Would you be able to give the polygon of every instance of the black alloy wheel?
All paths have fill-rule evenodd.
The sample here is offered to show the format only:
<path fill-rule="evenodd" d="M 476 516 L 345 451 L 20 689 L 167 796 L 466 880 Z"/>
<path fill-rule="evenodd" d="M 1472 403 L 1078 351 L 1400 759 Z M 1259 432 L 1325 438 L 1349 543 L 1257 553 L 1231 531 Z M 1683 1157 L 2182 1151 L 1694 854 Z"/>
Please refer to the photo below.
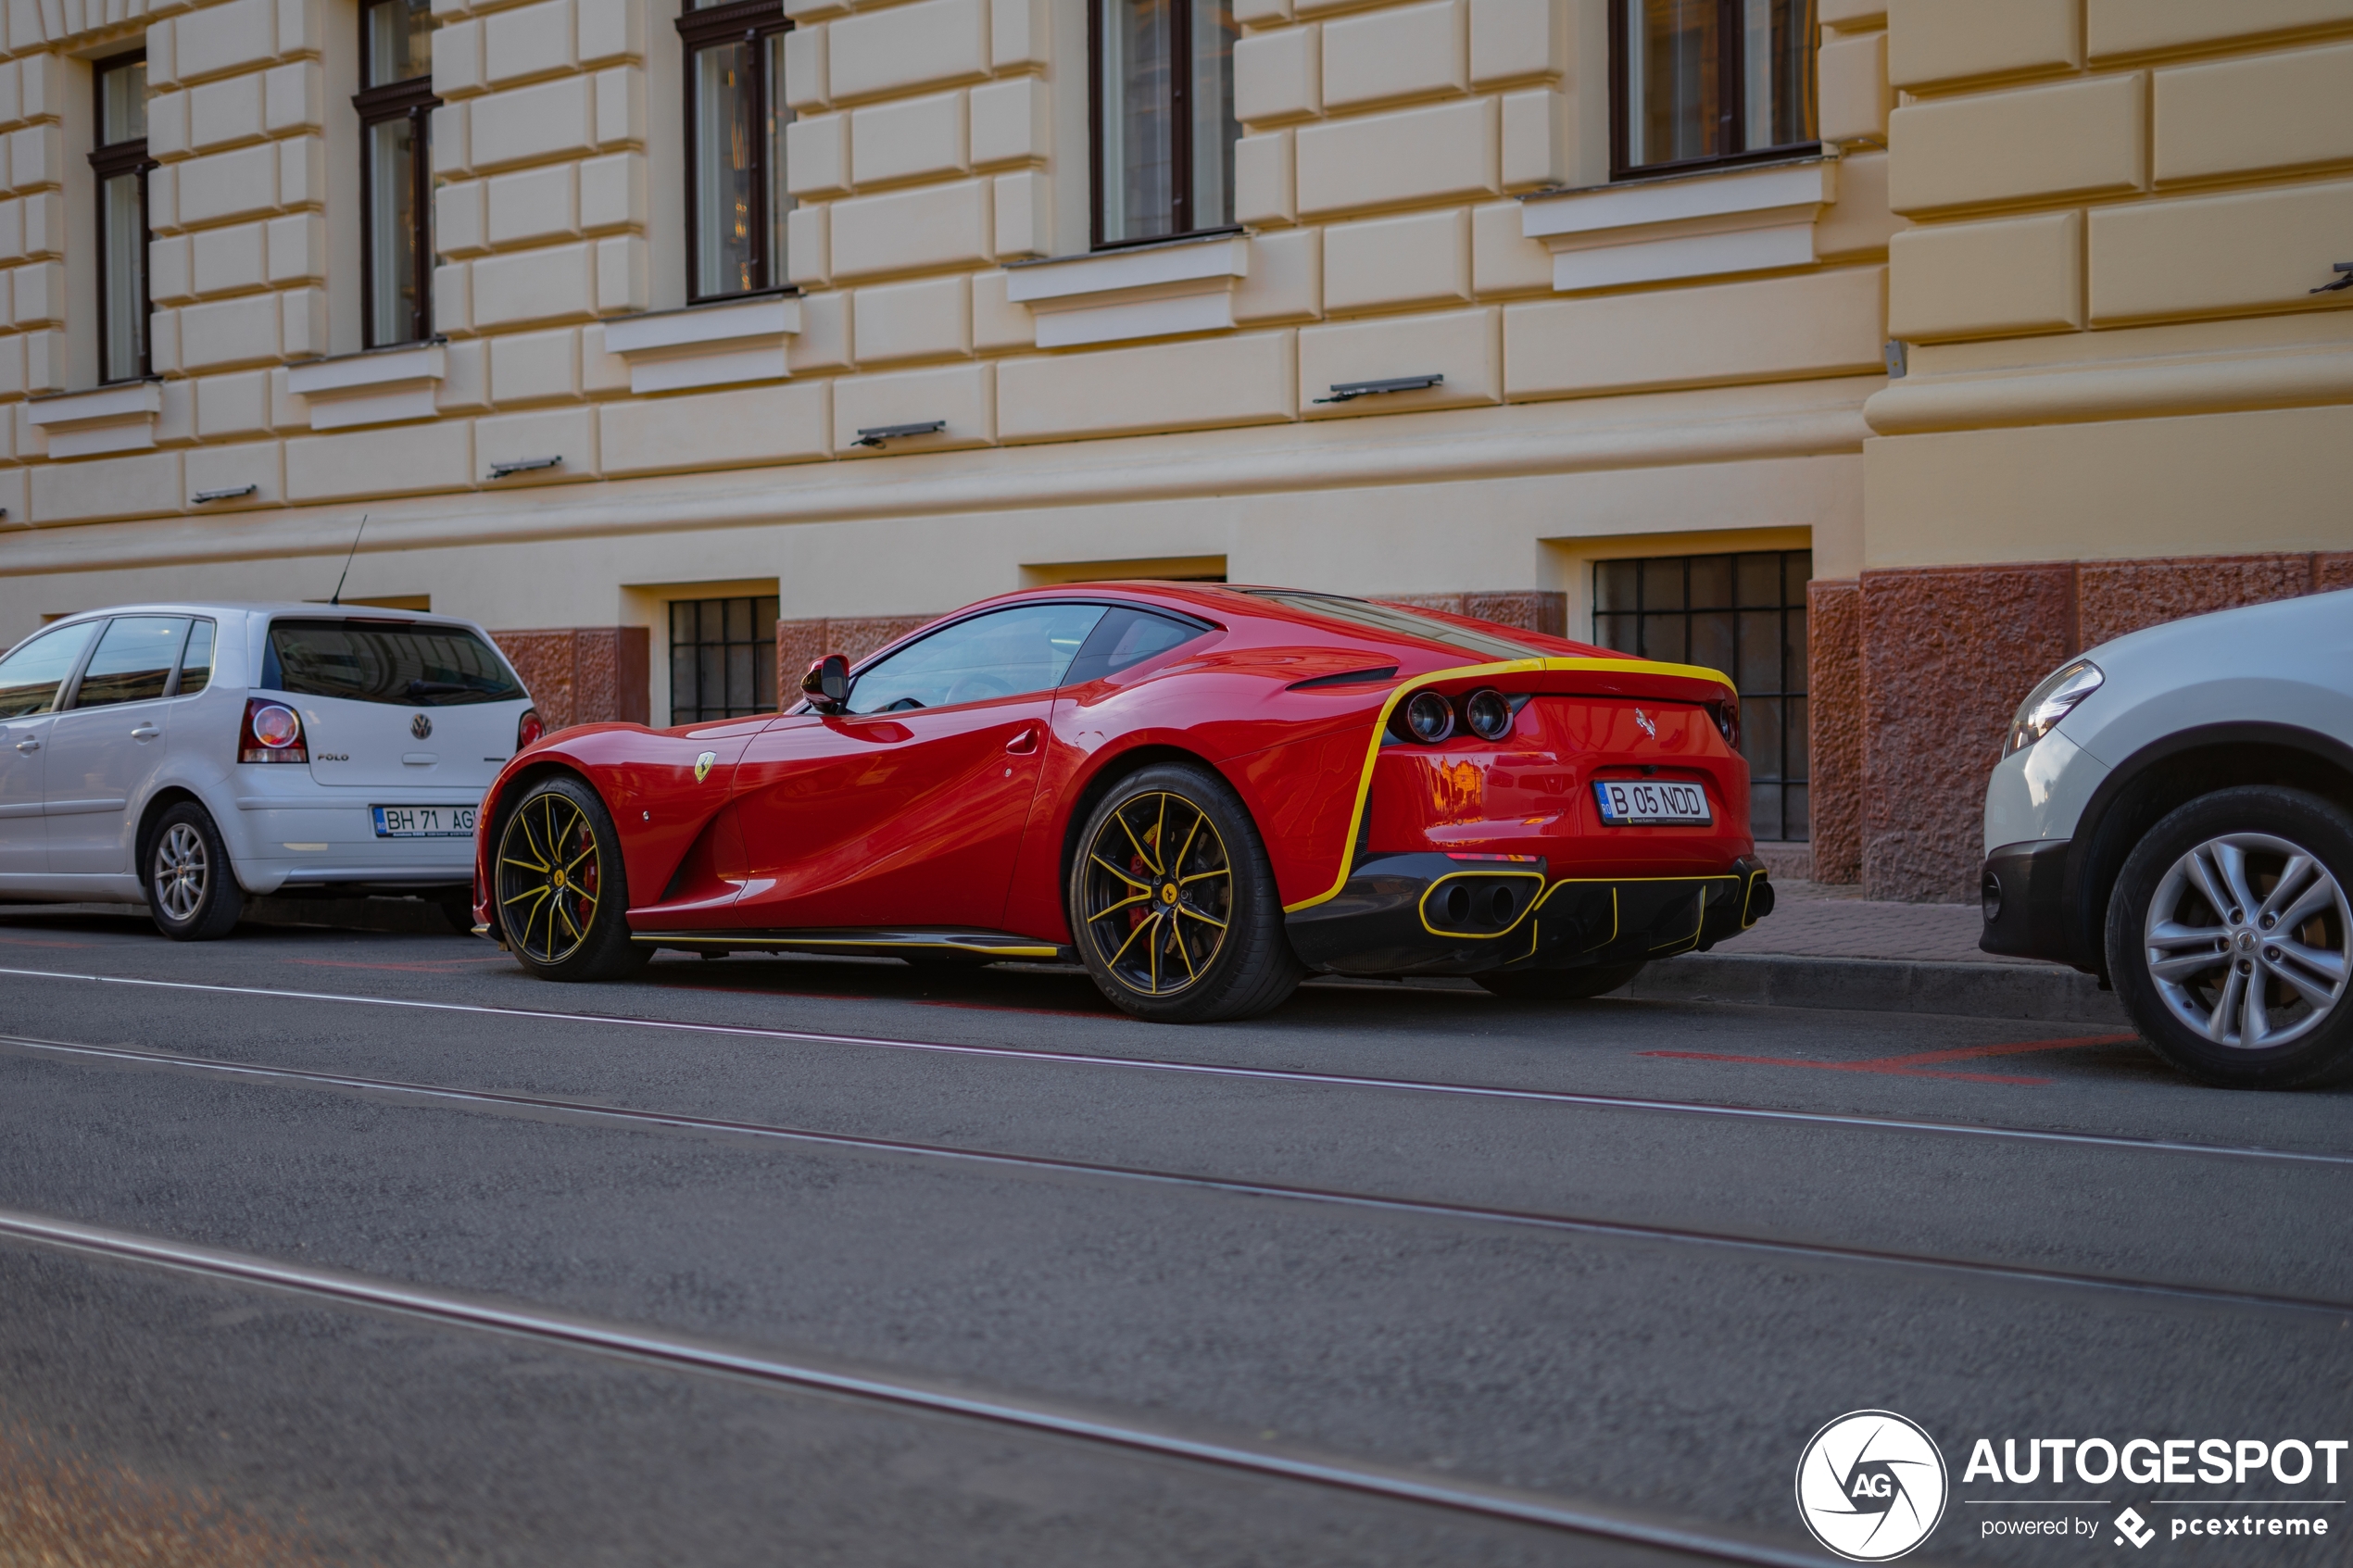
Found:
<path fill-rule="evenodd" d="M 632 941 L 626 920 L 628 892 L 620 843 L 612 820 L 593 790 L 574 777 L 555 774 L 534 784 L 509 814 L 501 831 L 494 881 L 499 922 L 510 949 L 533 975 L 555 981 L 597 981 L 625 977 L 645 967 L 651 950 Z"/>
<path fill-rule="evenodd" d="M 1280 899 L 1260 837 L 1242 804 L 1222 779 L 1200 765 L 1171 763 L 1150 767 L 1118 783 L 1095 809 L 1081 831 L 1068 886 L 1069 919 L 1082 959 L 1103 994 L 1124 1010 L 1147 1022 L 1192 1022 L 1236 1020 L 1268 1011 L 1287 998 L 1303 975 L 1284 930 Z"/>
<path fill-rule="evenodd" d="M 2163 818 L 2133 849 L 2119 874 L 2109 903 L 2105 937 L 2111 983 L 2134 1025 L 2166 1061 L 2206 1083 L 2233 1087 L 2292 1087 L 2321 1082 L 2353 1069 L 2353 1001 L 2348 1001 L 2348 958 L 2353 956 L 2353 814 L 2314 794 L 2275 786 L 2239 786 L 2199 797 Z"/>
<path fill-rule="evenodd" d="M 1617 990 L 1631 982 L 1645 966 L 1646 960 L 1628 962 L 1589 965 L 1578 968 L 1499 971 L 1475 976 L 1476 983 L 1491 994 L 1505 999 L 1536 1002 L 1567 1002 L 1592 999 Z"/>
<path fill-rule="evenodd" d="M 231 934 L 242 913 L 245 899 L 222 839 L 208 810 L 193 801 L 182 801 L 167 809 L 152 830 L 143 856 L 143 881 L 152 918 L 164 935 L 181 941 L 215 940 Z"/>

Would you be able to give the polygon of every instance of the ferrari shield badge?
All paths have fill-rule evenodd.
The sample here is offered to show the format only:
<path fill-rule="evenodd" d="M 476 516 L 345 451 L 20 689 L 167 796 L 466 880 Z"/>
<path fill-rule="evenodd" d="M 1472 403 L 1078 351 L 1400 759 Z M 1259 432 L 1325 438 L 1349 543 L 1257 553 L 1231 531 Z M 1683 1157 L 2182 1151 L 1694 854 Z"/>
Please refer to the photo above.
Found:
<path fill-rule="evenodd" d="M 694 773 L 696 781 L 699 783 L 706 779 L 715 763 L 716 756 L 714 752 L 707 751 L 700 754 L 697 759 L 694 765 Z"/>

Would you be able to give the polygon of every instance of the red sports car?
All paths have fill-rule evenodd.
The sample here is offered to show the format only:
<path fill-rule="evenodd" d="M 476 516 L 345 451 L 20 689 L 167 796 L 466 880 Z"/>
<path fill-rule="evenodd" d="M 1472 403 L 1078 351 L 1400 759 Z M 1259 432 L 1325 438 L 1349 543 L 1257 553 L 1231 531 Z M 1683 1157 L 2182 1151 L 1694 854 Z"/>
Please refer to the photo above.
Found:
<path fill-rule="evenodd" d="M 799 705 L 780 713 L 668 729 L 605 723 L 562 731 L 516 756 L 484 799 L 478 828 L 476 921 L 536 975 L 570 981 L 623 976 L 660 948 L 873 953 L 949 964 L 1077 958 L 1114 1003 L 1139 1018 L 1178 1022 L 1242 1018 L 1277 1006 L 1306 973 L 1464 975 L 1507 997 L 1578 998 L 1617 988 L 1652 958 L 1710 947 L 1769 912 L 1773 895 L 1751 840 L 1736 693 L 1726 676 L 1433 611 L 1302 591 L 1202 584 L 1106 583 L 1013 593 L 947 616 L 852 668 L 837 654 L 811 667 Z"/>

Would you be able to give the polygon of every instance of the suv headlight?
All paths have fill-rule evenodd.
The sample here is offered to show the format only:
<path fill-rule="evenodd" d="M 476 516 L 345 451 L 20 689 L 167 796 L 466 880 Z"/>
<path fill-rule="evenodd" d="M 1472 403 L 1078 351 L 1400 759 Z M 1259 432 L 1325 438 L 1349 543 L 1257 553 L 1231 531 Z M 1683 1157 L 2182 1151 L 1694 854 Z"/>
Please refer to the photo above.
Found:
<path fill-rule="evenodd" d="M 2031 746 L 2043 737 L 2105 681 L 2101 670 L 2088 660 L 2078 659 L 2064 666 L 2036 685 L 2016 711 L 2004 754 L 2005 758 Z"/>

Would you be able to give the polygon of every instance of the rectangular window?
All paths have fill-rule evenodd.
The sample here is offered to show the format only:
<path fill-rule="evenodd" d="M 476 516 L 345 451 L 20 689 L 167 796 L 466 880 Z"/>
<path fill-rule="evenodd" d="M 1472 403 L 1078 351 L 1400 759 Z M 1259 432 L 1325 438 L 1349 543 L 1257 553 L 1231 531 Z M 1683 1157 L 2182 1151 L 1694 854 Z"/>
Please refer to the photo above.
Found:
<path fill-rule="evenodd" d="M 365 345 L 370 348 L 425 341 L 433 335 L 430 291 L 434 257 L 431 236 L 430 114 L 439 102 L 432 94 L 432 19 L 429 0 L 368 0 L 361 7 L 361 90 L 352 98 L 361 124 L 361 195 Z"/>
<path fill-rule="evenodd" d="M 1100 249 L 1229 228 L 1233 225 L 1233 148 L 1239 132 L 1234 113 L 1231 47 L 1237 31 L 1229 0 L 1093 0 L 1091 19 L 1094 185 L 1093 244 Z"/>
<path fill-rule="evenodd" d="M 1614 176 L 1783 155 L 1812 145 L 1816 140 L 1815 0 L 1615 0 L 1611 12 L 1616 113 L 1613 140 Z"/>
<path fill-rule="evenodd" d="M 677 20 L 686 69 L 689 298 L 698 301 L 753 294 L 786 287 L 786 220 L 793 204 L 786 189 L 785 132 L 792 115 L 782 100 L 784 36 L 790 27 L 773 0 L 734 0 L 720 5 L 691 6 Z"/>
<path fill-rule="evenodd" d="M 1809 839 L 1806 591 L 1811 570 L 1810 551 L 1784 551 L 1597 561 L 1594 577 L 1594 643 L 1649 659 L 1704 665 L 1730 675 L 1741 694 L 1742 753 L 1750 766 L 1752 828 L 1759 841 L 1805 841 Z"/>
<path fill-rule="evenodd" d="M 779 600 L 772 596 L 671 601 L 671 724 L 676 725 L 776 711 L 775 629 Z"/>
<path fill-rule="evenodd" d="M 94 68 L 95 144 L 89 157 L 96 185 L 100 380 L 108 383 L 136 380 L 149 374 L 146 183 L 150 168 L 146 146 L 146 61 L 143 52 L 101 61 Z"/>

